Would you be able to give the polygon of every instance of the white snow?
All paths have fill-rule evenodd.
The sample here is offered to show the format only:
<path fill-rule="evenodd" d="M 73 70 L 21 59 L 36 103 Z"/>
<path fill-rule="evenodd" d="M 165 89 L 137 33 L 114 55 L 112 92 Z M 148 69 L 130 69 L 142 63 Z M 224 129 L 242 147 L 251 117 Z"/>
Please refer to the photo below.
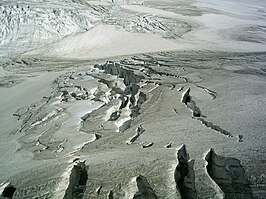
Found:
<path fill-rule="evenodd" d="M 124 31 L 120 31 L 116 30 L 115 26 L 107 25 L 99 25 L 89 31 L 70 36 L 57 43 L 38 50 L 32 51 L 25 54 L 25 56 L 40 55 L 48 57 L 54 57 L 68 59 L 91 59 L 104 58 L 141 53 L 164 51 L 168 51 L 178 49 L 178 45 L 175 40 L 170 40 L 164 39 L 159 36 L 155 35 L 150 35 L 138 33 L 131 33 Z"/>

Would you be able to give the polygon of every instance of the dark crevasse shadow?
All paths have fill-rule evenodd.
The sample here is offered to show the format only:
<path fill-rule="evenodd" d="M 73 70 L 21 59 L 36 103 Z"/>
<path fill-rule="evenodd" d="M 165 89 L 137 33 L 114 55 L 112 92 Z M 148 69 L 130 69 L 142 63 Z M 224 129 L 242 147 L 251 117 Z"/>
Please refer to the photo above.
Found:
<path fill-rule="evenodd" d="M 16 188 L 14 186 L 10 185 L 8 185 L 8 186 L 4 188 L 3 192 L 1 193 L 0 197 L 1 199 L 1 195 L 4 199 L 5 198 L 11 199 L 13 196 L 16 190 Z"/>
<path fill-rule="evenodd" d="M 174 176 L 177 190 L 179 191 L 182 198 L 183 199 L 195 199 L 197 198 L 197 194 L 195 186 L 195 175 L 193 167 L 194 165 L 194 160 L 190 160 L 189 155 L 186 150 L 186 146 L 184 144 L 178 151 L 177 157 L 179 162 L 176 168 Z"/>
<path fill-rule="evenodd" d="M 88 179 L 87 167 L 84 162 L 79 162 L 78 164 L 73 167 L 70 175 L 69 184 L 64 196 L 64 199 L 79 199 L 83 198 L 84 193 L 85 193 L 87 181 Z"/>
<path fill-rule="evenodd" d="M 136 177 L 136 183 L 137 189 L 138 191 L 134 194 L 133 199 L 158 199 L 157 195 L 155 193 L 151 187 L 148 181 L 144 176 L 140 175 Z"/>
<path fill-rule="evenodd" d="M 213 149 L 212 148 L 206 156 L 205 159 L 208 163 L 206 167 L 207 171 L 210 176 L 218 185 L 224 193 L 225 195 L 224 199 L 254 199 L 247 176 L 246 177 L 245 171 L 239 160 L 235 158 L 229 158 L 220 156 L 215 153 Z"/>

